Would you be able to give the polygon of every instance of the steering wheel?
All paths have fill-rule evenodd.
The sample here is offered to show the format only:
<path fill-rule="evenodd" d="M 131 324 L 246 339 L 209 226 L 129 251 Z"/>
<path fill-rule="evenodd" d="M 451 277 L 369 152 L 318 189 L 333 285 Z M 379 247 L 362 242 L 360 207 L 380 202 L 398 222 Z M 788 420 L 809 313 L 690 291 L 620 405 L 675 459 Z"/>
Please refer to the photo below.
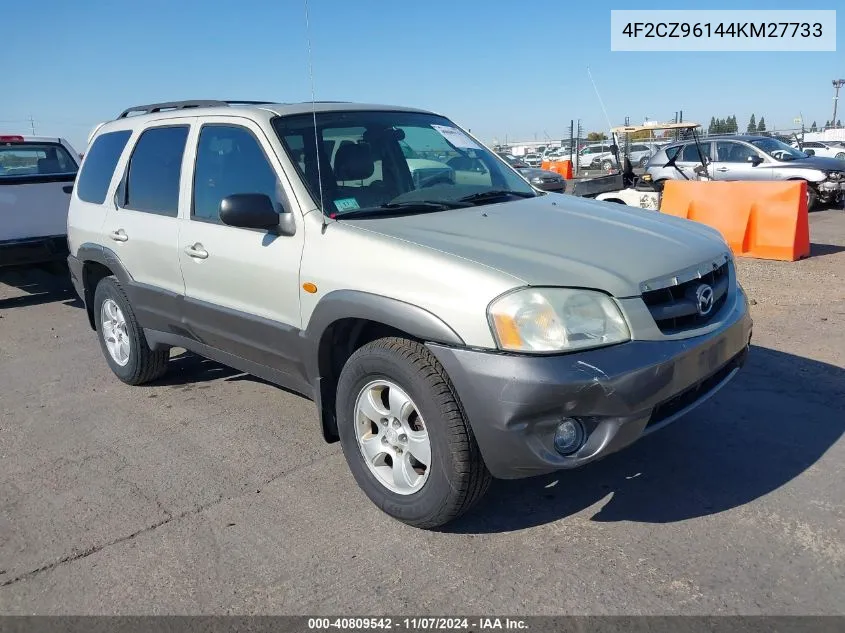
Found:
<path fill-rule="evenodd" d="M 772 157 L 778 160 L 783 160 L 784 156 L 787 154 L 785 150 L 776 150 L 771 153 Z"/>

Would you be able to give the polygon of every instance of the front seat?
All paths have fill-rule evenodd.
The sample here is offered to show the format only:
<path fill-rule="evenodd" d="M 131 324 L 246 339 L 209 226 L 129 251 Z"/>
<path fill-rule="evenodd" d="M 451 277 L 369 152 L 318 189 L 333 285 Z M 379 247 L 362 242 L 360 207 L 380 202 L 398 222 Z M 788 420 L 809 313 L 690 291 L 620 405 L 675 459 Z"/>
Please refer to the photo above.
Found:
<path fill-rule="evenodd" d="M 340 146 L 336 153 L 334 163 L 334 170 L 335 180 L 339 183 L 361 181 L 361 186 L 337 185 L 337 198 L 354 198 L 359 207 L 377 206 L 385 201 L 379 195 L 368 187 L 363 186 L 363 181 L 370 178 L 375 173 L 375 163 L 370 146 L 366 143 L 355 143 Z"/>

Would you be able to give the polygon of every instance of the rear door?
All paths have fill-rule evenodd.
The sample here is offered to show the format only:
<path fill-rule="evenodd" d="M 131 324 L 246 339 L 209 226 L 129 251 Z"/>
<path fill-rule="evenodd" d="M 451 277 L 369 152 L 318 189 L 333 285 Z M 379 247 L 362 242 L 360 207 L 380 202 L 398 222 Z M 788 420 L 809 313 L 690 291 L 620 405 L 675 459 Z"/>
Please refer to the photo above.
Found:
<path fill-rule="evenodd" d="M 133 280 L 128 292 L 134 309 L 143 327 L 167 331 L 181 319 L 181 299 L 185 292 L 179 263 L 178 244 L 180 195 L 183 173 L 190 174 L 190 165 L 185 164 L 185 148 L 193 118 L 176 118 L 143 129 L 136 139 L 113 200 L 114 206 L 104 222 L 105 242 L 117 255 Z"/>
<path fill-rule="evenodd" d="M 699 146 L 701 153 L 705 159 L 710 159 L 711 155 L 711 143 L 703 141 L 697 144 L 694 142 L 686 144 L 682 149 L 675 163 L 687 178 L 694 181 L 697 177 L 695 169 L 701 166 L 701 157 L 699 153 Z M 683 179 L 682 175 L 675 173 L 675 179 Z"/>
<path fill-rule="evenodd" d="M 67 216 L 72 188 L 78 169 L 77 158 L 58 142 L 25 140 L 21 137 L 0 137 L 0 241 L 17 240 L 32 238 L 65 236 L 67 232 Z"/>

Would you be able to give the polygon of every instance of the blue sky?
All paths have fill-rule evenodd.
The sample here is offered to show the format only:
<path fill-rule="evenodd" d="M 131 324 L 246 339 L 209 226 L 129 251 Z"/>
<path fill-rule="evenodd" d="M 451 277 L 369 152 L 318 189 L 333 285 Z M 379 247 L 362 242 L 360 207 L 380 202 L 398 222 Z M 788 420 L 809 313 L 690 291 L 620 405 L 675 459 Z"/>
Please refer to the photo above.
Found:
<path fill-rule="evenodd" d="M 647 118 L 667 120 L 683 109 L 685 119 L 708 123 L 711 116 L 735 115 L 743 128 L 752 112 L 765 116 L 768 127 L 788 127 L 801 112 L 806 122 L 823 122 L 832 116 L 832 78 L 845 78 L 845 5 L 837 15 L 837 53 L 648 53 L 610 52 L 610 9 L 618 8 L 796 9 L 798 3 L 785 1 L 700 3 L 651 0 L 647 3 L 486 0 L 309 0 L 316 98 L 410 105 L 440 111 L 487 141 L 567 137 L 570 118 L 581 118 L 587 131 L 608 127 L 586 70 L 589 65 L 614 125 Z M 173 1 L 41 0 L 34 2 L 0 0 L 4 58 L 0 104 L 0 133 L 29 132 L 28 117 L 33 116 L 38 134 L 66 137 L 82 150 L 90 128 L 135 104 L 191 98 L 258 99 L 301 101 L 310 99 L 303 0 Z M 839 2 L 825 1 L 803 8 L 836 9 Z M 839 111 L 845 120 L 845 90 Z"/>

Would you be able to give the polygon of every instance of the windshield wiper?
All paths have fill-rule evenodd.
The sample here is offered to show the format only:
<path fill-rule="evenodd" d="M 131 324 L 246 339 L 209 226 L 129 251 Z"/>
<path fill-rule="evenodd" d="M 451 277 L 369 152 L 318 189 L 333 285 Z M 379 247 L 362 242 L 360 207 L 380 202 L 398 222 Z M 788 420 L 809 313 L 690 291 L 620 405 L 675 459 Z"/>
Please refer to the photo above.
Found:
<path fill-rule="evenodd" d="M 527 198 L 536 197 L 536 194 L 527 192 L 520 192 L 508 190 L 490 190 L 473 194 L 460 198 L 458 202 L 480 203 L 508 196 L 515 196 L 523 198 Z"/>
<path fill-rule="evenodd" d="M 435 212 L 458 208 L 465 208 L 471 205 L 457 201 L 453 202 L 447 201 L 406 201 L 408 202 L 386 203 L 377 207 L 371 207 L 356 209 L 338 213 L 331 215 L 335 219 L 342 219 L 395 216 L 395 215 L 421 213 Z"/>

